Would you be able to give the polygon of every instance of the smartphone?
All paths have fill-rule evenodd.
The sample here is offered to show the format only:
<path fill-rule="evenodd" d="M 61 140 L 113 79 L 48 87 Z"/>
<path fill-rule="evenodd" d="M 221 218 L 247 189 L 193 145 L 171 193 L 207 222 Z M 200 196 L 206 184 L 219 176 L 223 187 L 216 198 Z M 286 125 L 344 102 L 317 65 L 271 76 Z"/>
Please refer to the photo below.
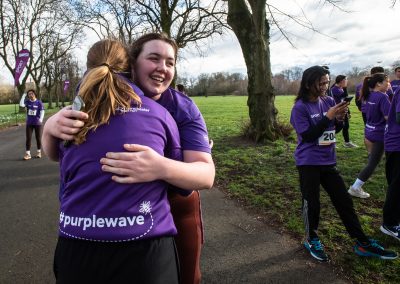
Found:
<path fill-rule="evenodd" d="M 350 103 L 351 101 L 354 97 L 355 96 L 348 96 L 344 98 L 343 101 L 348 102 Z"/>
<path fill-rule="evenodd" d="M 73 101 L 72 106 L 72 110 L 80 111 L 81 110 L 84 108 L 85 104 L 81 97 L 78 95 L 76 95 Z M 64 145 L 65 147 L 69 147 L 72 143 L 72 141 L 64 141 Z"/>
<path fill-rule="evenodd" d="M 73 101 L 72 106 L 72 110 L 76 110 L 78 111 L 83 109 L 85 105 L 84 101 L 82 99 L 79 95 L 76 95 Z"/>

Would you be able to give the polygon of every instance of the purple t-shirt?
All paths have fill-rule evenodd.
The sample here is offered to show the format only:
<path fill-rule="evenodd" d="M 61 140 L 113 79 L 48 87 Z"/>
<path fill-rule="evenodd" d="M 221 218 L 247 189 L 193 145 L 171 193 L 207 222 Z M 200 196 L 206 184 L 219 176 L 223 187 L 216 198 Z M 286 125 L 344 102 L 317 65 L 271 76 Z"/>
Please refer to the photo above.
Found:
<path fill-rule="evenodd" d="M 41 101 L 37 99 L 34 101 L 32 101 L 28 99 L 28 100 L 25 101 L 25 105 L 27 109 L 26 112 L 27 112 L 26 123 L 28 125 L 39 125 L 43 124 L 40 122 L 40 114 L 43 109 L 44 111 L 44 106 L 42 102 Z"/>
<path fill-rule="evenodd" d="M 400 79 L 395 79 L 397 80 L 392 80 L 391 83 L 391 85 L 393 93 L 396 93 L 397 90 L 400 89 Z"/>
<path fill-rule="evenodd" d="M 379 92 L 371 92 L 368 98 L 365 102 L 366 123 L 364 132 L 367 139 L 372 142 L 383 142 L 385 125 L 386 125 L 386 121 L 384 117 L 388 115 L 390 104 L 388 97 L 386 94 Z"/>
<path fill-rule="evenodd" d="M 190 98 L 184 94 L 172 88 L 168 88 L 161 96 L 157 102 L 167 109 L 175 120 L 178 126 L 181 140 L 181 145 L 183 150 L 190 150 L 211 153 L 208 134 L 204 119 L 198 108 Z"/>
<path fill-rule="evenodd" d="M 331 93 L 336 103 L 337 104 L 341 102 L 346 95 L 343 89 L 344 88 L 341 88 L 336 85 L 334 85 L 331 89 Z"/>
<path fill-rule="evenodd" d="M 365 102 L 360 101 L 361 91 L 363 84 L 362 82 L 356 85 L 355 95 L 355 98 L 356 104 L 359 110 L 363 113 L 365 112 L 364 107 Z"/>
<path fill-rule="evenodd" d="M 328 96 L 320 97 L 316 102 L 307 102 L 302 100 L 298 100 L 292 109 L 290 121 L 296 132 L 298 143 L 294 155 L 297 166 L 310 165 L 332 165 L 336 164 L 335 142 L 335 129 L 334 120 L 331 121 L 328 127 L 318 140 L 310 142 L 304 142 L 301 136 L 301 134 L 307 131 L 311 127 L 316 125 L 326 114 L 330 107 L 334 106 L 335 102 L 333 98 Z"/>
<path fill-rule="evenodd" d="M 393 97 L 389 111 L 387 126 L 385 130 L 384 139 L 384 145 L 385 151 L 390 152 L 400 152 L 400 125 L 396 121 L 396 113 L 400 113 L 400 92 L 398 88 Z"/>
<path fill-rule="evenodd" d="M 147 145 L 161 155 L 177 160 L 182 160 L 179 134 L 176 123 L 167 110 L 148 97 L 141 96 L 142 102 L 141 108 L 132 103 L 131 109 L 118 110 L 118 113 L 110 118 L 109 124 L 99 126 L 95 131 L 91 131 L 86 135 L 87 140 L 79 145 L 72 145 L 66 148 L 60 143 L 60 166 L 62 181 L 60 196 L 60 218 L 59 222 L 60 236 L 93 241 L 117 242 L 122 241 L 138 240 L 176 234 L 176 230 L 170 210 L 170 206 L 167 197 L 168 184 L 160 180 L 143 183 L 123 184 L 112 181 L 112 174 L 103 172 L 99 161 L 108 152 L 125 152 L 122 144 L 129 143 Z"/>

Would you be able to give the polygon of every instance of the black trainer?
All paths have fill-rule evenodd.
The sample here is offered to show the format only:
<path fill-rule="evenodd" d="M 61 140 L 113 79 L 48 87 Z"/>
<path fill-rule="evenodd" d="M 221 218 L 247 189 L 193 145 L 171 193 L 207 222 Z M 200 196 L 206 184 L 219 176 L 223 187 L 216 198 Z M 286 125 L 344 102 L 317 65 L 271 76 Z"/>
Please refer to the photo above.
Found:
<path fill-rule="evenodd" d="M 381 232 L 382 232 L 387 235 L 391 236 L 397 239 L 398 240 L 400 240 L 400 226 L 390 226 L 382 225 L 380 228 Z"/>
<path fill-rule="evenodd" d="M 379 244 L 376 240 L 372 239 L 368 240 L 370 242 L 365 244 L 358 241 L 357 240 L 354 249 L 355 253 L 360 256 L 371 257 L 376 257 L 382 259 L 392 260 L 398 258 L 398 256 L 396 252 L 389 250 L 385 250 L 383 246 Z"/>
<path fill-rule="evenodd" d="M 324 251 L 324 247 L 322 243 L 320 242 L 319 238 L 314 238 L 310 240 L 306 240 L 304 243 L 304 247 L 310 252 L 311 256 L 318 260 L 322 262 L 324 262 L 328 261 L 328 257 Z"/>

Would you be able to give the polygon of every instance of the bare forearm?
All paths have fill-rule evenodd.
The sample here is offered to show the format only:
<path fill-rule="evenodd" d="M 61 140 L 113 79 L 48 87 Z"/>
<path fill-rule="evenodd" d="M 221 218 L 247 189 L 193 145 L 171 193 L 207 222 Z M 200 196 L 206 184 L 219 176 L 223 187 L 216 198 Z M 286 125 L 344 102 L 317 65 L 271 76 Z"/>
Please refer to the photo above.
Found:
<path fill-rule="evenodd" d="M 48 158 L 53 161 L 59 161 L 58 147 L 59 139 L 51 135 L 49 130 L 49 126 L 46 121 L 43 129 L 42 142 L 42 146 L 43 150 Z"/>
<path fill-rule="evenodd" d="M 164 176 L 162 179 L 171 184 L 182 189 L 195 190 L 209 189 L 213 186 L 215 175 L 215 169 L 214 164 L 211 157 L 209 161 L 183 162 L 173 160 L 165 158 L 163 164 L 164 171 L 163 169 Z"/>

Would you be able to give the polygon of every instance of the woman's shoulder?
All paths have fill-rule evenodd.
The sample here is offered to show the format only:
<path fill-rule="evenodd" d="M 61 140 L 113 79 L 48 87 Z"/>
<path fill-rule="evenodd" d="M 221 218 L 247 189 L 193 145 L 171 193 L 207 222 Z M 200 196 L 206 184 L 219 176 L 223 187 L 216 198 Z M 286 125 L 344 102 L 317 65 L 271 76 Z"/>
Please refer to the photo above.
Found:
<path fill-rule="evenodd" d="M 201 114 L 197 106 L 191 98 L 180 92 L 170 87 L 163 94 L 158 102 L 163 106 L 169 110 L 176 120 L 184 120 L 196 118 Z"/>

